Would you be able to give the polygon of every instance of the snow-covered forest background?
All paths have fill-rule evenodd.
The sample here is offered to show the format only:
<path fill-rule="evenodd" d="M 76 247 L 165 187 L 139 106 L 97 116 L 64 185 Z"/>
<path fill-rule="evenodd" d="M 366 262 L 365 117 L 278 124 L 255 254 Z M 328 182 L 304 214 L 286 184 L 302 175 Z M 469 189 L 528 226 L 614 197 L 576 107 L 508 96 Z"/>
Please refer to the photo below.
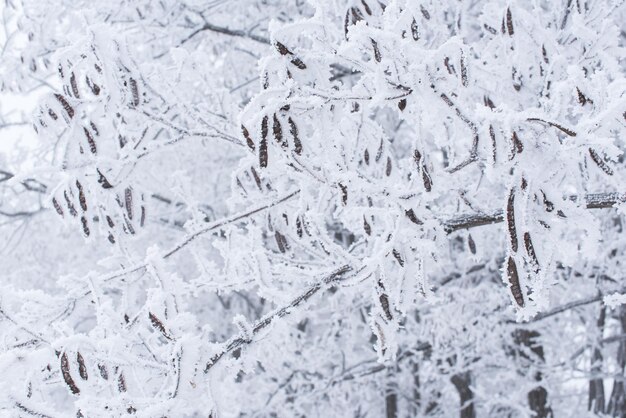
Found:
<path fill-rule="evenodd" d="M 0 13 L 0 417 L 385 417 L 626 417 L 626 2 L 615 0 L 1 0 Z"/>

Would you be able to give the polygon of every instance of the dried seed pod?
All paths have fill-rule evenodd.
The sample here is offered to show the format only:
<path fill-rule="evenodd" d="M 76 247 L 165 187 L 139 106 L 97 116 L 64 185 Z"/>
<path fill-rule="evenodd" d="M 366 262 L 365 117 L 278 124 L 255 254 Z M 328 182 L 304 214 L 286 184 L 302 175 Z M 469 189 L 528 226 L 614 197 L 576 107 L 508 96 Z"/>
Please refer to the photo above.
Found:
<path fill-rule="evenodd" d="M 564 127 L 559 124 L 541 119 L 539 118 L 527 118 L 527 121 L 535 121 L 544 123 L 556 128 L 560 130 L 567 135 L 571 137 L 576 137 L 577 135 L 578 134 L 574 131 L 570 129 Z"/>
<path fill-rule="evenodd" d="M 405 97 L 398 102 L 398 107 L 400 111 L 404 111 L 406 107 L 407 103 L 407 101 Z"/>
<path fill-rule="evenodd" d="M 172 338 L 167 331 L 164 324 L 162 322 L 156 315 L 151 312 L 149 312 L 149 318 L 154 328 L 158 330 L 166 339 L 171 340 L 172 340 Z"/>
<path fill-rule="evenodd" d="M 510 290 L 518 306 L 523 307 L 524 305 L 524 300 L 522 292 L 520 285 L 519 277 L 517 267 L 515 262 L 511 256 L 509 255 L 507 265 L 507 274 L 510 286 Z"/>
<path fill-rule="evenodd" d="M 493 35 L 495 35 L 497 32 L 498 31 L 494 28 L 485 23 L 484 25 L 483 25 L 485 29 Z"/>
<path fill-rule="evenodd" d="M 255 150 L 255 146 L 254 142 L 251 137 L 248 130 L 247 129 L 244 125 L 241 125 L 242 132 L 244 137 L 246 140 L 247 146 L 253 151 Z"/>
<path fill-rule="evenodd" d="M 140 101 L 140 100 L 137 81 L 133 78 L 131 77 L 129 80 L 130 87 L 133 100 L 132 104 L 136 107 L 137 106 L 139 105 Z"/>
<path fill-rule="evenodd" d="M 97 152 L 96 144 L 93 137 L 89 131 L 85 126 L 84 128 L 84 132 L 87 139 L 87 141 L 89 145 L 91 153 L 95 155 Z"/>
<path fill-rule="evenodd" d="M 388 178 L 391 174 L 392 170 L 392 162 L 390 157 L 387 157 L 387 160 L 385 173 Z"/>
<path fill-rule="evenodd" d="M 346 186 L 341 183 L 337 184 L 339 185 L 341 192 L 341 196 L 342 202 L 344 206 L 347 205 L 348 197 L 348 190 Z"/>
<path fill-rule="evenodd" d="M 517 131 L 513 131 L 512 138 L 513 148 L 514 146 L 514 153 L 515 151 L 518 155 L 519 154 L 523 152 L 523 145 L 518 136 L 516 132 Z"/>
<path fill-rule="evenodd" d="M 122 393 L 127 391 L 126 381 L 123 373 L 121 371 L 118 376 L 118 390 L 121 394 Z"/>
<path fill-rule="evenodd" d="M 84 380 L 88 380 L 88 375 L 86 366 L 83 358 L 80 352 L 77 352 L 77 362 L 79 366 L 79 373 L 80 377 Z"/>
<path fill-rule="evenodd" d="M 70 119 L 73 118 L 74 114 L 74 110 L 73 108 L 68 102 L 65 98 L 65 97 L 59 94 L 54 94 L 55 97 L 60 103 L 70 118 Z"/>
<path fill-rule="evenodd" d="M 465 87 L 469 86 L 468 85 L 468 81 L 467 70 L 465 54 L 462 51 L 461 53 L 460 65 L 461 69 L 461 77 L 462 85 Z"/>
<path fill-rule="evenodd" d="M 371 232 L 371 227 L 367 220 L 365 216 L 363 216 L 363 226 L 365 233 L 369 236 L 370 236 L 372 231 Z"/>
<path fill-rule="evenodd" d="M 548 212 L 552 212 L 554 209 L 554 204 L 549 200 L 547 198 L 544 192 L 542 191 L 541 190 L 543 197 L 543 201 L 545 209 Z"/>
<path fill-rule="evenodd" d="M 512 14 L 509 7 L 508 9 L 507 7 L 506 18 L 506 24 L 507 30 L 510 36 L 513 36 L 514 32 L 514 30 L 512 18 Z"/>
<path fill-rule="evenodd" d="M 364 154 L 364 160 L 367 165 L 369 165 L 370 159 L 370 157 L 368 149 L 365 149 Z"/>
<path fill-rule="evenodd" d="M 67 355 L 64 351 L 61 357 L 61 370 L 63 378 L 65 382 L 70 389 L 71 392 L 76 395 L 80 393 L 80 389 L 78 387 L 75 383 L 70 373 L 69 367 L 69 363 Z"/>
<path fill-rule="evenodd" d="M 598 167 L 606 174 L 610 176 L 614 174 L 613 170 L 595 150 L 591 148 L 588 149 L 591 158 Z"/>
<path fill-rule="evenodd" d="M 285 236 L 280 233 L 279 231 L 275 231 L 275 240 L 279 249 L 280 253 L 284 253 L 287 251 L 288 247 L 287 241 Z"/>
<path fill-rule="evenodd" d="M 294 144 L 294 150 L 296 154 L 301 155 L 302 153 L 302 144 L 300 140 L 298 135 L 298 131 L 297 127 L 295 123 L 290 116 L 288 119 L 288 123 L 290 127 L 290 132 L 293 138 Z"/>
<path fill-rule="evenodd" d="M 133 203 L 132 188 L 128 186 L 125 190 L 125 196 L 124 194 L 125 200 L 125 207 L 128 214 L 128 217 L 131 221 L 133 218 L 133 209 L 132 205 Z"/>
<path fill-rule="evenodd" d="M 114 244 L 115 243 L 115 239 L 113 235 L 109 232 L 107 239 L 108 239 L 111 244 Z"/>
<path fill-rule="evenodd" d="M 489 125 L 489 134 L 491 139 L 492 145 L 492 154 L 493 162 L 496 163 L 497 161 L 497 153 L 496 138 L 494 129 L 492 125 Z"/>
<path fill-rule="evenodd" d="M 529 259 L 529 263 L 533 268 L 534 274 L 538 274 L 540 270 L 539 263 L 534 248 L 529 232 L 524 232 L 524 243 L 527 255 Z"/>
<path fill-rule="evenodd" d="M 59 215 L 63 216 L 63 211 L 61 207 L 55 197 L 54 199 L 53 197 L 52 202 L 52 203 L 56 211 Z"/>
<path fill-rule="evenodd" d="M 423 225 L 423 222 L 417 218 L 416 214 L 414 213 L 413 209 L 409 209 L 405 211 L 405 215 L 409 218 L 409 220 L 415 224 L 419 225 Z"/>
<path fill-rule="evenodd" d="M 432 180 L 425 165 L 423 165 L 422 168 L 422 177 L 424 186 L 426 191 L 429 192 L 432 190 Z"/>
<path fill-rule="evenodd" d="M 423 16 L 426 20 L 430 20 L 430 15 L 427 9 L 425 9 L 423 5 L 420 5 L 420 9 Z"/>
<path fill-rule="evenodd" d="M 108 380 L 109 377 L 107 368 L 105 365 L 99 364 L 98 363 L 98 368 L 101 376 L 103 379 Z"/>
<path fill-rule="evenodd" d="M 374 52 L 374 57 L 376 61 L 377 62 L 381 62 L 381 54 L 377 43 L 374 39 L 370 39 Z"/>
<path fill-rule="evenodd" d="M 449 57 L 445 57 L 444 60 L 444 64 L 449 74 L 455 74 L 456 72 L 453 65 L 450 64 L 450 60 Z M 452 106 L 451 102 L 445 95 L 446 94 L 442 94 L 442 97 L 445 96 L 444 102 L 445 101 L 450 106 Z M 447 98 L 447 102 L 446 100 Z"/>
<path fill-rule="evenodd" d="M 302 222 L 299 216 L 297 217 L 296 218 L 296 231 L 299 238 L 302 238 L 303 234 L 303 229 Z"/>
<path fill-rule="evenodd" d="M 298 68 L 302 70 L 306 69 L 307 68 L 303 61 L 297 57 L 294 57 L 291 61 L 292 64 Z"/>
<path fill-rule="evenodd" d="M 82 185 L 77 179 L 76 181 L 76 186 L 78 190 L 79 196 L 79 201 L 81 208 L 83 211 L 87 211 L 87 208 L 86 199 Z"/>
<path fill-rule="evenodd" d="M 70 83 L 71 87 L 74 97 L 79 98 L 80 98 L 80 96 L 77 84 L 76 78 L 74 73 L 72 71 L 70 78 Z"/>
<path fill-rule="evenodd" d="M 93 94 L 97 96 L 99 95 L 101 90 L 99 86 L 91 81 L 88 76 L 87 78 L 86 76 L 86 80 L 85 80 L 87 85 L 91 90 Z"/>
<path fill-rule="evenodd" d="M 75 217 L 77 216 L 77 212 L 74 206 L 70 200 L 67 194 L 67 190 L 65 190 L 64 193 L 64 197 L 66 201 L 66 204 L 68 208 L 69 212 L 71 216 Z"/>
<path fill-rule="evenodd" d="M 506 213 L 506 217 L 510 242 L 511 250 L 516 253 L 518 249 L 518 243 L 516 230 L 514 209 L 515 201 L 515 189 L 511 189 L 508 200 Z"/>
<path fill-rule="evenodd" d="M 404 267 L 404 263 L 405 263 L 399 252 L 399 251 L 394 248 L 392 251 L 393 256 L 401 267 Z"/>
<path fill-rule="evenodd" d="M 273 133 L 275 138 L 278 143 L 282 145 L 282 147 L 286 147 L 288 142 L 283 140 L 282 129 L 280 122 L 276 114 L 274 114 L 273 119 Z"/>
<path fill-rule="evenodd" d="M 293 55 L 293 54 L 285 45 L 280 42 L 276 41 L 275 46 L 277 50 L 280 54 L 284 56 L 287 55 Z"/>
<path fill-rule="evenodd" d="M 421 165 L 420 163 L 421 163 L 422 156 L 420 152 L 416 149 L 414 152 L 413 157 L 416 164 L 418 168 L 419 169 Z"/>
<path fill-rule="evenodd" d="M 381 138 L 380 144 L 375 158 L 375 162 L 379 162 L 380 158 L 382 157 L 383 151 L 383 139 Z"/>
<path fill-rule="evenodd" d="M 486 106 L 493 110 L 495 108 L 495 104 L 494 103 L 488 96 L 484 96 L 484 102 L 485 106 Z"/>
<path fill-rule="evenodd" d="M 58 120 L 58 116 L 53 110 L 49 108 L 48 111 L 48 115 L 54 120 Z"/>
<path fill-rule="evenodd" d="M 390 321 L 393 320 L 393 316 L 391 312 L 390 307 L 388 296 L 385 291 L 383 284 L 379 280 L 378 285 L 381 291 L 379 295 L 379 299 L 381 307 L 385 315 L 386 319 Z"/>
<path fill-rule="evenodd" d="M 579 103 L 583 106 L 588 102 L 590 103 L 594 103 L 589 99 L 582 93 L 578 87 L 576 87 L 576 90 L 578 98 Z"/>
<path fill-rule="evenodd" d="M 146 211 L 145 206 L 142 205 L 141 208 L 140 225 L 140 227 L 143 227 L 145 222 Z"/>
<path fill-rule="evenodd" d="M 250 171 L 251 171 L 253 178 L 259 190 L 261 191 L 263 190 L 262 187 L 261 180 L 257 172 L 254 168 L 255 167 L 251 167 Z"/>
<path fill-rule="evenodd" d="M 477 251 L 475 242 L 471 234 L 468 234 L 468 245 L 470 252 L 474 255 L 475 255 Z"/>
<path fill-rule="evenodd" d="M 263 168 L 267 167 L 268 163 L 268 146 L 267 142 L 268 128 L 268 117 L 267 115 L 263 117 L 261 127 L 261 133 L 262 137 L 259 146 L 259 157 L 260 167 Z"/>
<path fill-rule="evenodd" d="M 361 2 L 363 6 L 366 13 L 371 16 L 372 14 L 372 12 L 370 6 L 363 0 L 361 0 Z"/>
<path fill-rule="evenodd" d="M 414 41 L 418 41 L 419 39 L 419 32 L 417 23 L 415 19 L 415 17 L 412 21 L 411 25 L 411 29 L 412 37 L 414 40 Z"/>
<path fill-rule="evenodd" d="M 90 229 L 89 229 L 87 220 L 84 215 L 81 217 L 82 229 L 83 227 L 83 232 L 87 238 L 90 234 Z"/>
<path fill-rule="evenodd" d="M 110 228 L 113 228 L 114 227 L 114 223 L 110 216 L 108 215 L 106 215 L 106 219 L 108 224 Z"/>

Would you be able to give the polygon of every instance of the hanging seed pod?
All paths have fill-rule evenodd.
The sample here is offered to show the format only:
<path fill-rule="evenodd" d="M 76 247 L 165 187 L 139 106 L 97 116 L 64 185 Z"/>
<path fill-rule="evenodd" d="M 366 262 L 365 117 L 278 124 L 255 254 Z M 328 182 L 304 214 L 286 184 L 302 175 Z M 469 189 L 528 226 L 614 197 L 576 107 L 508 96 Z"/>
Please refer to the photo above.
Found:
<path fill-rule="evenodd" d="M 52 203 L 56 211 L 59 215 L 63 217 L 63 211 L 61 207 L 55 197 L 54 199 L 53 197 L 52 202 Z"/>
<path fill-rule="evenodd" d="M 98 363 L 98 367 L 100 374 L 100 375 L 103 379 L 108 380 L 109 377 L 108 372 L 108 371 L 105 365 L 99 364 Z"/>
<path fill-rule="evenodd" d="M 508 9 L 507 7 L 506 18 L 506 24 L 507 30 L 510 36 L 513 36 L 514 34 L 514 29 L 512 19 L 512 14 L 509 7 Z"/>
<path fill-rule="evenodd" d="M 67 194 L 67 190 L 65 190 L 64 193 L 64 197 L 66 201 L 66 204 L 68 208 L 69 212 L 71 216 L 75 217 L 77 216 L 77 212 L 74 206 L 70 200 Z"/>
<path fill-rule="evenodd" d="M 95 96 L 97 96 L 99 95 L 101 90 L 99 86 L 91 81 L 88 76 L 87 78 L 86 76 L 86 80 L 85 80 L 87 85 Z"/>
<path fill-rule="evenodd" d="M 53 110 L 49 108 L 48 110 L 48 114 L 54 121 L 58 120 L 58 116 Z"/>
<path fill-rule="evenodd" d="M 367 221 L 366 217 L 364 215 L 363 218 L 363 228 L 365 232 L 368 236 L 370 236 L 372 231 L 371 230 L 371 226 Z"/>
<path fill-rule="evenodd" d="M 496 138 L 494 129 L 492 125 L 489 125 L 489 134 L 491 139 L 492 147 L 492 153 L 493 163 L 495 164 L 497 161 L 497 153 Z"/>
<path fill-rule="evenodd" d="M 141 208 L 140 225 L 140 227 L 143 227 L 145 222 L 146 211 L 145 206 L 142 205 Z"/>
<path fill-rule="evenodd" d="M 361 0 L 361 2 L 363 6 L 366 13 L 371 16 L 372 14 L 372 12 L 370 6 L 363 0 Z"/>
<path fill-rule="evenodd" d="M 79 98 L 80 98 L 80 96 L 77 84 L 76 78 L 74 73 L 72 71 L 70 78 L 70 83 L 71 87 L 74 97 Z"/>
<path fill-rule="evenodd" d="M 341 192 L 341 196 L 342 202 L 344 206 L 347 205 L 348 197 L 348 190 L 346 186 L 341 183 L 337 184 L 339 185 Z"/>
<path fill-rule="evenodd" d="M 596 165 L 606 174 L 610 176 L 614 174 L 613 170 L 600 156 L 594 149 L 590 148 L 588 150 L 591 158 Z"/>
<path fill-rule="evenodd" d="M 404 267 L 405 262 L 404 261 L 399 252 L 394 248 L 392 251 L 393 256 L 401 267 Z"/>
<path fill-rule="evenodd" d="M 113 244 L 115 243 L 115 239 L 111 232 L 110 231 L 107 238 L 110 243 Z"/>
<path fill-rule="evenodd" d="M 370 159 L 370 157 L 368 149 L 365 149 L 364 154 L 364 160 L 367 165 L 369 165 Z"/>
<path fill-rule="evenodd" d="M 65 382 L 70 389 L 73 394 L 77 395 L 80 393 L 80 389 L 78 387 L 75 383 L 70 373 L 69 367 L 69 363 L 68 358 L 65 352 L 61 356 L 61 370 L 63 378 Z"/>
<path fill-rule="evenodd" d="M 406 107 L 407 103 L 407 100 L 404 98 L 398 102 L 398 107 L 400 111 L 404 111 Z"/>
<path fill-rule="evenodd" d="M 523 145 L 518 136 L 516 132 L 517 131 L 513 131 L 512 137 L 512 141 L 514 148 L 514 152 L 518 153 L 516 154 L 521 154 L 523 151 Z"/>
<path fill-rule="evenodd" d="M 253 178 L 259 190 L 261 191 L 263 190 L 262 187 L 261 180 L 257 172 L 254 168 L 255 167 L 251 167 L 250 171 L 251 171 Z"/>
<path fill-rule="evenodd" d="M 292 136 L 294 143 L 294 150 L 297 155 L 301 155 L 302 153 L 302 144 L 300 140 L 298 135 L 298 131 L 297 127 L 295 123 L 290 116 L 288 119 L 288 123 L 290 127 L 290 132 Z"/>
<path fill-rule="evenodd" d="M 426 20 L 430 20 L 430 15 L 427 9 L 425 9 L 423 5 L 420 5 L 420 9 L 423 16 Z"/>
<path fill-rule="evenodd" d="M 274 114 L 273 119 L 273 132 L 275 139 L 283 148 L 288 146 L 287 141 L 283 140 L 282 128 L 279 120 L 276 114 Z"/>
<path fill-rule="evenodd" d="M 576 90 L 579 102 L 583 107 L 587 102 L 592 103 L 594 102 L 592 101 L 585 96 L 580 90 L 577 86 L 576 89 Z"/>
<path fill-rule="evenodd" d="M 268 163 L 268 146 L 267 142 L 268 128 L 268 117 L 267 115 L 263 117 L 261 127 L 261 133 L 262 137 L 259 146 L 259 157 L 260 167 L 263 168 L 267 167 Z"/>
<path fill-rule="evenodd" d="M 379 162 L 380 158 L 382 157 L 383 151 L 383 140 L 381 139 L 379 147 L 377 151 L 376 157 L 375 158 L 375 162 Z"/>
<path fill-rule="evenodd" d="M 539 263 L 534 248 L 529 232 L 524 232 L 524 243 L 527 255 L 529 259 L 529 263 L 533 268 L 534 274 L 538 274 L 540 270 Z"/>
<path fill-rule="evenodd" d="M 280 253 L 284 253 L 286 252 L 288 248 L 288 244 L 285 236 L 280 233 L 279 231 L 275 231 L 275 240 L 279 249 Z"/>
<path fill-rule="evenodd" d="M 81 217 L 82 229 L 83 227 L 83 232 L 87 238 L 90 234 L 90 229 L 89 229 L 87 220 L 84 215 Z"/>
<path fill-rule="evenodd" d="M 128 214 L 128 217 L 131 221 L 133 218 L 133 214 L 132 199 L 133 201 L 132 194 L 132 188 L 129 187 L 125 189 L 125 204 L 126 210 Z"/>
<path fill-rule="evenodd" d="M 379 297 L 380 305 L 384 313 L 387 320 L 389 321 L 393 320 L 393 316 L 391 312 L 388 296 L 385 291 L 385 289 L 381 281 L 379 281 L 378 284 L 380 291 Z"/>
<path fill-rule="evenodd" d="M 242 132 L 244 137 L 246 140 L 247 146 L 253 151 L 255 150 L 255 146 L 254 142 L 251 137 L 248 130 L 247 129 L 244 125 L 241 125 Z"/>
<path fill-rule="evenodd" d="M 418 41 L 419 39 L 419 32 L 417 23 L 415 19 L 416 18 L 414 18 L 411 23 L 411 29 L 412 39 L 413 37 L 414 41 Z"/>
<path fill-rule="evenodd" d="M 64 96 L 63 96 L 59 94 L 54 94 L 55 98 L 57 99 L 64 109 L 70 118 L 70 119 L 74 117 L 74 110 L 72 106 L 68 103 Z"/>
<path fill-rule="evenodd" d="M 381 59 L 381 54 L 377 43 L 374 39 L 370 39 L 374 52 L 374 57 L 376 61 L 380 63 L 382 58 Z"/>
<path fill-rule="evenodd" d="M 471 234 L 468 234 L 468 245 L 470 252 L 474 255 L 475 255 L 477 251 L 475 242 Z"/>
<path fill-rule="evenodd" d="M 515 189 L 511 189 L 508 200 L 506 213 L 506 217 L 510 242 L 511 250 L 516 253 L 518 249 L 518 243 L 516 230 L 514 210 L 515 198 Z"/>
<path fill-rule="evenodd" d="M 461 77 L 462 85 L 465 87 L 469 86 L 468 85 L 468 79 L 466 61 L 465 55 L 462 51 L 461 54 L 460 64 L 461 70 Z"/>
<path fill-rule="evenodd" d="M 280 54 L 284 56 L 287 55 L 293 55 L 293 53 L 283 44 L 277 41 L 275 44 L 275 46 L 277 50 Z"/>
<path fill-rule="evenodd" d="M 385 173 L 388 178 L 391 174 L 392 170 L 392 162 L 390 157 L 387 157 L 386 169 Z"/>
<path fill-rule="evenodd" d="M 96 144 L 93 137 L 89 131 L 86 127 L 83 127 L 86 138 L 90 148 L 91 153 L 95 155 L 97 152 Z"/>
<path fill-rule="evenodd" d="M 520 285 L 519 277 L 517 267 L 513 258 L 509 256 L 507 264 L 507 274 L 510 286 L 510 290 L 518 306 L 523 307 L 524 305 L 524 300 Z"/>
<path fill-rule="evenodd" d="M 298 57 L 294 57 L 291 61 L 292 64 L 301 70 L 303 70 L 307 68 L 306 66 Z"/>
<path fill-rule="evenodd" d="M 123 373 L 121 371 L 118 377 L 118 390 L 121 394 L 122 393 L 127 391 L 126 381 Z"/>
<path fill-rule="evenodd" d="M 149 312 L 149 318 L 151 322 L 153 327 L 159 331 L 166 339 L 171 340 L 172 340 L 172 338 L 167 331 L 164 324 L 162 322 L 158 317 L 151 312 Z"/>
<path fill-rule="evenodd" d="M 77 362 L 79 366 L 79 373 L 80 377 L 84 380 L 88 380 L 88 375 L 86 366 L 83 358 L 80 352 L 77 352 Z"/>
<path fill-rule="evenodd" d="M 417 225 L 423 225 L 423 222 L 417 218 L 416 214 L 414 213 L 413 209 L 410 209 L 405 211 L 405 215 L 409 218 L 410 221 Z"/>
<path fill-rule="evenodd" d="M 132 104 L 136 107 L 137 106 L 139 105 L 140 101 L 140 100 L 137 81 L 133 78 L 131 77 L 129 80 L 130 87 L 133 100 Z"/>
<path fill-rule="evenodd" d="M 79 201 L 81 208 L 83 211 L 87 211 L 87 208 L 86 199 L 82 185 L 77 179 L 76 181 L 76 186 L 78 190 L 79 196 Z"/>
<path fill-rule="evenodd" d="M 432 190 L 432 180 L 425 165 L 423 165 L 422 168 L 422 177 L 424 185 L 426 191 L 429 192 Z"/>

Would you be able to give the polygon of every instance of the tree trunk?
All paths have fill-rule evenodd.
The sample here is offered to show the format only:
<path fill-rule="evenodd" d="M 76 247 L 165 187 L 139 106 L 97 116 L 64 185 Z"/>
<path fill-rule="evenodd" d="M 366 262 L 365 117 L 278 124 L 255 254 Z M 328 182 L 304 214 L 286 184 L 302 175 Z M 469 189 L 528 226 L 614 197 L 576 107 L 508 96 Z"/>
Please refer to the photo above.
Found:
<path fill-rule="evenodd" d="M 604 413 L 605 407 L 605 397 L 603 379 L 601 378 L 592 378 L 589 383 L 589 387 L 588 410 L 597 414 L 600 413 Z M 597 324 L 600 333 L 594 346 L 591 361 L 591 365 L 590 370 L 592 375 L 601 373 L 602 369 L 603 359 L 600 342 L 604 328 L 606 315 L 606 309 L 603 305 L 601 309 Z"/>
<path fill-rule="evenodd" d="M 385 388 L 385 402 L 386 418 L 398 418 L 398 400 L 395 385 L 391 385 L 388 383 L 394 382 L 395 372 L 395 365 L 387 368 L 387 384 Z"/>
<path fill-rule="evenodd" d="M 608 414 L 614 417 L 626 417 L 626 392 L 624 386 L 623 377 L 626 364 L 626 344 L 623 340 L 619 343 L 617 355 L 617 361 L 620 372 L 620 377 L 615 379 L 607 410 L 607 414 Z M 620 308 L 619 319 L 621 323 L 621 327 L 622 333 L 626 333 L 626 308 L 623 304 Z"/>
<path fill-rule="evenodd" d="M 470 387 L 471 383 L 471 375 L 468 371 L 463 373 L 452 375 L 451 381 L 459 393 L 461 409 L 460 414 L 460 418 L 476 418 L 476 415 L 473 400 L 474 396 Z"/>
<path fill-rule="evenodd" d="M 534 412 L 534 418 L 549 418 L 553 417 L 553 412 L 548 404 L 548 394 L 546 390 L 543 386 L 539 385 L 528 393 L 528 401 L 530 409 Z M 542 362 L 545 360 L 543 347 L 536 342 L 540 334 L 536 331 L 520 329 L 515 332 L 515 337 L 517 344 L 530 350 Z M 529 361 L 529 366 L 532 361 L 522 348 L 518 354 L 523 358 Z M 537 370 L 533 377 L 536 382 L 541 382 L 542 378 L 541 372 Z"/>

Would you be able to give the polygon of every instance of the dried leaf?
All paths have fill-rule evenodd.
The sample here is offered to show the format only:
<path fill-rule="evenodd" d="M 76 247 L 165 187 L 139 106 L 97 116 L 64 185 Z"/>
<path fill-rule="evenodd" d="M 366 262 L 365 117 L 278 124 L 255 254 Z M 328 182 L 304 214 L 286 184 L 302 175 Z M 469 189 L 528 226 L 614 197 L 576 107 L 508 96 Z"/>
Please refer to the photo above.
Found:
<path fill-rule="evenodd" d="M 75 383 L 70 373 L 69 367 L 69 363 L 67 355 L 64 351 L 61 357 L 61 370 L 63 378 L 65 382 L 70 389 L 71 392 L 76 395 L 80 393 L 80 389 L 78 387 Z"/>
<path fill-rule="evenodd" d="M 515 211 L 514 207 L 515 203 L 515 189 L 511 189 L 508 200 L 506 213 L 506 217 L 511 248 L 512 252 L 517 252 L 518 248 L 518 244 L 516 228 L 515 219 Z"/>
<path fill-rule="evenodd" d="M 267 142 L 268 128 L 268 117 L 269 116 L 265 115 L 262 120 L 261 131 L 262 137 L 259 146 L 259 155 L 260 167 L 263 168 L 267 167 L 268 163 L 268 146 Z"/>
<path fill-rule="evenodd" d="M 244 125 L 241 125 L 242 132 L 244 137 L 246 140 L 247 146 L 253 151 L 255 150 L 255 146 L 254 142 L 251 137 L 248 130 L 247 129 Z"/>
<path fill-rule="evenodd" d="M 80 352 L 77 352 L 77 362 L 79 366 L 79 373 L 80 377 L 84 380 L 88 380 L 88 375 L 86 366 L 83 358 Z"/>
<path fill-rule="evenodd" d="M 595 150 L 591 148 L 589 148 L 589 153 L 591 157 L 591 158 L 598 167 L 606 174 L 610 176 L 614 174 L 613 170 Z"/>
<path fill-rule="evenodd" d="M 507 265 L 507 274 L 510 286 L 510 291 L 519 307 L 524 307 L 524 300 L 520 285 L 519 277 L 517 267 L 513 258 L 509 255 Z"/>

